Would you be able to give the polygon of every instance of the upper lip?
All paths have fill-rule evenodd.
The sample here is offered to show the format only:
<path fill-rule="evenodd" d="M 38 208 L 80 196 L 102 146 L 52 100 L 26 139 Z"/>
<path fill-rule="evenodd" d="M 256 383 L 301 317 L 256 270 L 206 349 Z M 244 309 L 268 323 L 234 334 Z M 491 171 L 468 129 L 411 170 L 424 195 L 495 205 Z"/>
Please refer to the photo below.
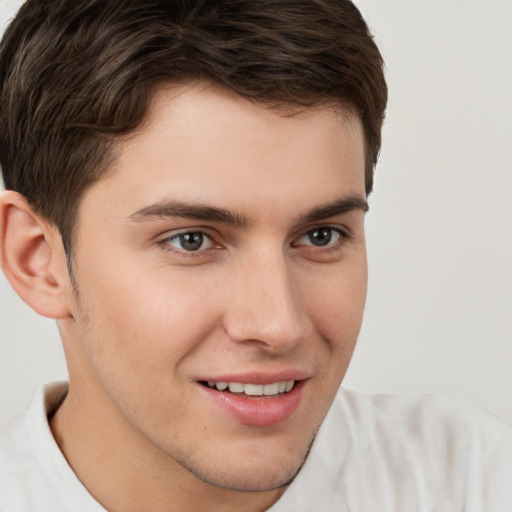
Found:
<path fill-rule="evenodd" d="M 241 373 L 229 373 L 212 376 L 205 376 L 198 379 L 196 381 L 205 382 L 233 382 L 245 384 L 259 384 L 263 385 L 272 383 L 292 380 L 297 381 L 304 380 L 310 377 L 311 373 L 307 371 L 298 369 L 284 369 L 279 371 L 273 372 L 252 371 Z"/>

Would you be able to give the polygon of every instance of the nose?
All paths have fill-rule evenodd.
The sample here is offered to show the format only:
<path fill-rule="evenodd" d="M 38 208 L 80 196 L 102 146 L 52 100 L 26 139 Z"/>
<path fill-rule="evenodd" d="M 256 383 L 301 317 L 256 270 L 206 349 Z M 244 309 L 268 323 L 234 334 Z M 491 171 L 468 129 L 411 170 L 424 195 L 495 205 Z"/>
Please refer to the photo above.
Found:
<path fill-rule="evenodd" d="M 239 342 L 249 342 L 260 345 L 269 353 L 284 353 L 291 350 L 309 334 L 312 328 L 312 324 L 309 318 L 300 293 L 300 284 L 294 275 L 282 252 L 278 251 L 278 255 L 262 254 L 244 262 L 231 276 L 229 307 L 224 318 L 224 328 L 232 340 Z"/>

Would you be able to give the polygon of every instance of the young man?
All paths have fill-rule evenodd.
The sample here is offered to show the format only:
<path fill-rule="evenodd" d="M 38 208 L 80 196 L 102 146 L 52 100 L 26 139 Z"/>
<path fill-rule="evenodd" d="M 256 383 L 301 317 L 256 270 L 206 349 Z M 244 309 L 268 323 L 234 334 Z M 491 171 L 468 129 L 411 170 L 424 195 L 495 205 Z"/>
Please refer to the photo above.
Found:
<path fill-rule="evenodd" d="M 19 295 L 38 313 L 58 320 L 69 372 L 69 385 L 48 385 L 35 399 L 30 410 L 0 429 L 0 511 L 312 511 L 509 510 L 512 505 L 512 434 L 510 428 L 485 415 L 433 398 L 405 401 L 389 397 L 369 397 L 338 390 L 349 363 L 361 323 L 367 286 L 364 219 L 379 148 L 386 98 L 382 59 L 358 10 L 348 1 L 258 1 L 28 0 L 5 34 L 0 53 L 0 160 L 7 191 L 0 196 L 2 269 Z"/>

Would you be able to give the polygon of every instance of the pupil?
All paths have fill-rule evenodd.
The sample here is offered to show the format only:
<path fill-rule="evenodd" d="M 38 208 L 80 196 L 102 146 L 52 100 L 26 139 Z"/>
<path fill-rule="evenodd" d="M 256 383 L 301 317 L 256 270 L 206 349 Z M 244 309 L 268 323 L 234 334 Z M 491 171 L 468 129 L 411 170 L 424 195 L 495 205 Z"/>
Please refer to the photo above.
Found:
<path fill-rule="evenodd" d="M 319 246 L 323 246 L 329 244 L 331 240 L 332 236 L 331 229 L 329 228 L 321 228 L 311 232 L 310 236 L 311 242 L 312 240 L 313 245 Z"/>
<path fill-rule="evenodd" d="M 193 251 L 197 250 L 202 246 L 203 242 L 203 237 L 202 233 L 195 232 L 197 233 L 188 233 L 181 235 L 181 241 L 182 247 L 186 250 Z"/>

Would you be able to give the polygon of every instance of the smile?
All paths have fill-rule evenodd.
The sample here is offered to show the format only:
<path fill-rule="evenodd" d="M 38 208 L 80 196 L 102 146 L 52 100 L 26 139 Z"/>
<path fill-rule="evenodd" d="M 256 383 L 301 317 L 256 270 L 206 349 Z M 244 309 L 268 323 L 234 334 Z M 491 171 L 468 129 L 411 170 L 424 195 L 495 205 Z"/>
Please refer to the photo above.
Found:
<path fill-rule="evenodd" d="M 241 383 L 237 382 L 219 382 L 209 381 L 206 383 L 208 387 L 220 391 L 229 391 L 230 393 L 243 394 L 250 396 L 274 396 L 276 395 L 290 392 L 293 388 L 295 384 L 295 380 L 288 380 L 286 381 L 282 381 L 266 384 Z"/>
<path fill-rule="evenodd" d="M 296 380 L 269 380 L 265 383 L 258 383 L 263 377 L 247 378 L 247 382 L 237 382 L 237 378 L 216 381 L 208 379 L 199 381 L 199 390 L 216 411 L 220 411 L 237 422 L 244 425 L 261 427 L 274 426 L 290 418 L 299 407 L 302 401 L 304 388 L 309 382 L 308 378 Z"/>

